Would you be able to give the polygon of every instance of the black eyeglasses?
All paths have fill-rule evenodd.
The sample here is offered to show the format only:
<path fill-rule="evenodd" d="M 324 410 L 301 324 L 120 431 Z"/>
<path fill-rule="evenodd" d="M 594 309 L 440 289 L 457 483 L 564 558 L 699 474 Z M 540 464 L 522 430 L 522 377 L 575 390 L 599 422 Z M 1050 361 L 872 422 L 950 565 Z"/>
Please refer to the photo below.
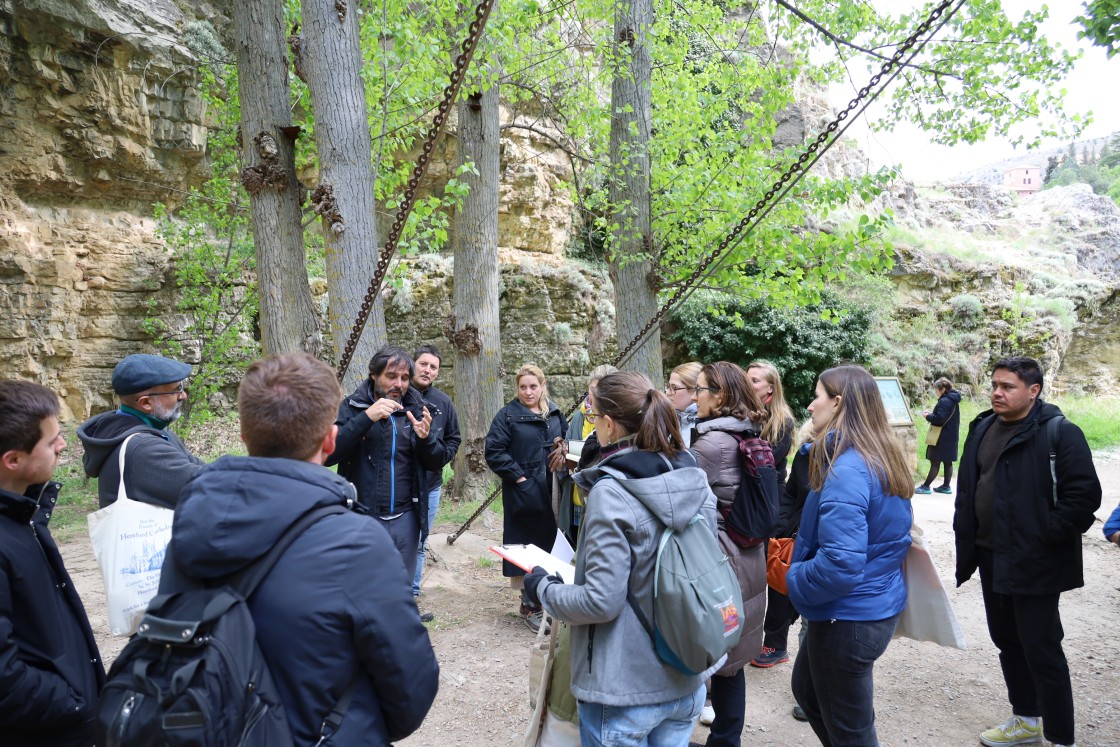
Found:
<path fill-rule="evenodd" d="M 680 386 L 666 385 L 664 392 L 668 395 L 672 395 L 680 391 L 690 391 L 689 387 L 684 386 Z"/>
<path fill-rule="evenodd" d="M 147 392 L 145 396 L 154 396 L 175 395 L 177 396 L 185 391 L 185 388 L 183 382 L 180 382 L 178 388 L 170 391 L 162 392 Z"/>
<path fill-rule="evenodd" d="M 691 389 L 697 396 L 701 391 L 706 391 L 713 394 L 720 391 L 718 387 L 700 387 L 698 386 Z"/>

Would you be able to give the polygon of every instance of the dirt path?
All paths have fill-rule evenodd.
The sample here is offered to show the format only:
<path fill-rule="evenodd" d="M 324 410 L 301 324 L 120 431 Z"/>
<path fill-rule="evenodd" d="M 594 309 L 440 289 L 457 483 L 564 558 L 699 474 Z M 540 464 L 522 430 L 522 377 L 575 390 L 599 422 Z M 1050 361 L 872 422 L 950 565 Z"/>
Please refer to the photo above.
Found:
<path fill-rule="evenodd" d="M 519 745 L 527 716 L 528 647 L 533 636 L 515 615 L 516 601 L 487 548 L 500 538 L 500 526 L 480 524 L 451 547 L 445 543 L 445 534 L 432 535 L 434 561 L 426 579 L 420 606 L 437 614 L 430 632 L 441 666 L 440 694 L 420 732 L 402 743 L 408 747 L 485 747 Z M 949 592 L 970 647 L 963 652 L 901 639 L 893 642 L 876 667 L 876 701 L 880 742 L 886 747 L 976 745 L 978 732 L 1003 720 L 1009 713 L 996 651 L 987 635 L 978 579 Z M 1120 550 L 1102 539 L 1099 522 L 1084 537 L 1086 587 L 1062 596 L 1062 613 L 1066 634 L 1064 648 L 1070 662 L 1077 708 L 1078 744 L 1082 747 L 1120 747 L 1120 637 Z M 819 744 L 809 728 L 788 716 L 793 702 L 789 688 L 790 664 L 782 664 L 766 671 L 747 667 L 747 722 L 743 743 L 760 747 Z M 85 537 L 63 546 L 65 561 L 88 608 L 105 660 L 110 662 L 124 643 L 108 636 L 100 578 Z M 944 580 L 953 578 L 952 496 L 915 496 L 916 519 L 926 532 L 934 560 Z M 1120 500 L 1120 452 L 1098 458 L 1097 465 L 1106 496 L 1098 516 L 1103 521 Z M 694 739 L 703 743 L 707 730 L 698 726 Z M 796 648 L 795 629 L 790 636 L 791 647 Z"/>

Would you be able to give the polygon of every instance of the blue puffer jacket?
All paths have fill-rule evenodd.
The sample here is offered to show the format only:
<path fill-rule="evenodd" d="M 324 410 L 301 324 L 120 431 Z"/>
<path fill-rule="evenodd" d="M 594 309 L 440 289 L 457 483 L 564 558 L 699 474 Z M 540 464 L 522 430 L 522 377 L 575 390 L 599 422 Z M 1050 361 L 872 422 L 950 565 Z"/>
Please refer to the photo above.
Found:
<path fill-rule="evenodd" d="M 421 622 L 402 560 L 386 530 L 373 517 L 345 513 L 324 517 L 296 538 L 249 601 L 260 646 L 281 696 L 296 744 L 316 744 L 321 723 L 353 680 L 356 684 L 353 699 L 338 731 L 328 741 L 333 747 L 382 746 L 404 738 L 419 727 L 436 696 L 439 670 L 426 629 Z M 171 542 L 161 576 L 161 595 L 195 587 L 190 579 L 222 579 L 264 555 L 291 524 L 311 509 L 344 504 L 355 496 L 353 485 L 320 465 L 286 459 L 224 456 L 206 467 L 186 486 L 176 509 Z"/>
<path fill-rule="evenodd" d="M 807 620 L 881 620 L 897 614 L 905 607 L 907 595 L 901 565 L 911 543 L 912 507 L 909 500 L 885 494 L 881 481 L 873 476 L 862 456 L 852 448 L 837 456 L 821 491 L 812 491 L 806 500 L 787 578 L 790 601 Z"/>
<path fill-rule="evenodd" d="M 1114 534 L 1120 531 L 1120 504 L 1114 510 L 1105 524 L 1103 530 L 1104 535 L 1108 540 Z"/>

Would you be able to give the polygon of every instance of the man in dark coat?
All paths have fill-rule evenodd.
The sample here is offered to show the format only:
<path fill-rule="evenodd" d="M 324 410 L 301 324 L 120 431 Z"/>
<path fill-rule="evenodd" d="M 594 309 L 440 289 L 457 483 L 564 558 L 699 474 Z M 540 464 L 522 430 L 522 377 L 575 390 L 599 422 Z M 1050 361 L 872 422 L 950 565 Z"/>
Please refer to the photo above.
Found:
<path fill-rule="evenodd" d="M 420 726 L 437 693 L 439 667 L 419 615 L 402 562 L 381 522 L 350 511 L 324 517 L 296 538 L 249 600 L 260 647 L 282 700 L 296 744 L 317 744 L 323 720 L 352 687 L 352 700 L 329 744 L 343 747 L 362 745 L 386 746 L 411 734 Z M 287 528 L 311 510 L 353 502 L 354 487 L 321 465 L 337 443 L 334 409 L 341 395 L 333 370 L 305 353 L 267 357 L 251 365 L 238 390 L 241 435 L 250 457 L 224 456 L 202 470 L 185 490 L 176 512 L 173 534 L 160 583 L 160 594 L 194 588 L 199 580 L 225 578 L 265 555 Z"/>
<path fill-rule="evenodd" d="M 125 488 L 130 499 L 174 510 L 182 489 L 205 463 L 190 453 L 180 439 L 168 426 L 180 416 L 182 404 L 187 397 L 183 382 L 190 374 L 192 366 L 159 355 L 133 354 L 120 361 L 113 371 L 112 385 L 120 400 L 119 409 L 95 415 L 80 426 L 76 434 L 84 446 L 83 466 L 87 475 L 98 479 L 99 504 L 102 508 L 116 501 L 121 477 L 119 473 L 119 449 L 129 435 L 138 434 L 130 441 L 125 458 Z"/>
<path fill-rule="evenodd" d="M 65 443 L 58 422 L 59 405 L 56 395 L 47 388 L 24 381 L 0 381 L 0 743 L 8 747 L 89 747 L 93 742 L 99 689 L 105 684 L 105 671 L 84 609 L 47 526 L 61 485 L 49 481 Z"/>
<path fill-rule="evenodd" d="M 442 358 L 435 345 L 425 344 L 418 348 L 414 356 L 415 376 L 411 383 L 418 391 L 432 414 L 432 433 L 442 440 L 444 465 L 452 463 L 461 443 L 461 437 L 456 413 L 450 396 L 434 386 L 440 372 Z M 415 571 L 412 587 L 413 595 L 419 595 L 425 560 L 425 545 L 437 513 L 442 491 L 442 470 L 428 472 L 427 479 L 429 488 L 428 497 L 427 524 L 420 534 Z M 425 613 L 424 617 L 429 620 L 431 613 Z"/>
<path fill-rule="evenodd" d="M 386 346 L 374 353 L 369 365 L 369 378 L 339 404 L 336 423 L 339 427 L 336 451 L 327 458 L 326 466 L 338 465 L 338 474 L 350 480 L 357 488 L 358 510 L 376 517 L 388 531 L 403 560 L 409 580 L 415 576 L 418 537 L 428 529 L 428 473 L 442 469 L 445 463 L 445 448 L 439 433 L 432 434 L 433 418 L 420 393 L 410 385 L 414 372 L 414 362 L 407 352 L 398 347 Z"/>
<path fill-rule="evenodd" d="M 998 650 L 1013 715 L 1008 721 L 979 735 L 984 745 L 1009 745 L 1040 741 L 1041 734 L 1056 745 L 1074 745 L 1074 703 L 1068 667 L 1061 644 L 1063 633 L 1059 612 L 1059 594 L 1084 585 L 1081 536 L 1092 524 L 1103 494 L 1083 432 L 1062 416 L 1060 409 L 1040 399 L 1044 376 L 1038 363 L 1031 358 L 1015 357 L 997 361 L 992 374 L 991 409 L 977 416 L 969 426 L 958 481 L 954 528 L 956 533 L 958 586 L 979 570 L 990 635 Z M 1057 417 L 1058 428 L 1051 439 L 1050 428 Z"/>

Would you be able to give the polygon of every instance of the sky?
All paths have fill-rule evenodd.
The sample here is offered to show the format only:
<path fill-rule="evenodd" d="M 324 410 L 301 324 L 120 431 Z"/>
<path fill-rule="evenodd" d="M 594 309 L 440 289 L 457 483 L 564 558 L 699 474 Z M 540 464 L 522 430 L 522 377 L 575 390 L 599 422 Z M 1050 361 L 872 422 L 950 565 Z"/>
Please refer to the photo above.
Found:
<path fill-rule="evenodd" d="M 906 179 L 920 183 L 946 179 L 989 163 L 1021 155 L 1026 161 L 1032 158 L 1022 145 L 1017 150 L 1006 140 L 991 139 L 976 145 L 941 146 L 931 143 L 927 135 L 914 126 L 901 125 L 892 132 L 872 133 L 862 121 L 852 126 L 847 134 L 858 141 L 874 167 L 885 165 L 900 165 Z M 1073 18 L 1082 11 L 1081 3 L 1070 0 L 1050 1 L 1050 18 L 1042 27 L 1048 38 L 1071 50 L 1083 49 L 1084 53 L 1066 82 L 1066 111 L 1093 112 L 1093 120 L 1078 140 L 1103 137 L 1120 129 L 1120 96 L 1115 95 L 1120 77 L 1120 55 L 1108 61 L 1103 49 L 1077 39 L 1076 32 L 1080 27 L 1072 24 Z M 1044 4 L 1039 0 L 1004 0 L 1003 5 L 1012 20 L 1020 18 L 1025 10 L 1037 10 Z M 853 96 L 851 86 L 838 85 L 829 90 L 834 106 L 843 107 Z M 1043 141 L 1043 148 L 1068 145 L 1068 141 Z M 863 116 L 876 117 L 874 105 Z"/>

